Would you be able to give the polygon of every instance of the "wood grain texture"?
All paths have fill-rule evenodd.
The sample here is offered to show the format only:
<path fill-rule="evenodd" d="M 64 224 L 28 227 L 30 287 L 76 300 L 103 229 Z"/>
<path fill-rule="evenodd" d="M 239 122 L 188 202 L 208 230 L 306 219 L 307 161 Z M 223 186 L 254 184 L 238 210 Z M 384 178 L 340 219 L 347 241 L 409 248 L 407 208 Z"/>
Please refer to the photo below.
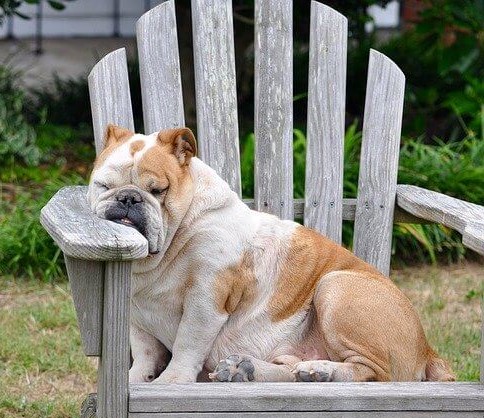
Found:
<path fill-rule="evenodd" d="M 341 243 L 342 233 L 343 164 L 343 149 L 345 130 L 344 122 L 345 114 L 346 65 L 347 45 L 347 19 L 334 10 L 313 0 L 311 4 L 311 17 L 309 61 L 308 112 L 306 154 L 305 209 L 304 224 L 322 233 L 337 243 Z"/>
<path fill-rule="evenodd" d="M 88 77 L 89 92 L 91 105 L 96 153 L 99 154 L 104 147 L 104 135 L 106 128 L 109 123 L 115 124 L 129 129 L 134 130 L 134 126 L 130 93 L 125 49 L 121 48 L 108 54 L 95 65 Z"/>
<path fill-rule="evenodd" d="M 179 418 L 183 417 L 198 418 L 221 418 L 226 417 L 249 418 L 256 418 L 260 417 L 267 418 L 297 418 L 301 417 L 316 418 L 482 418 L 482 412 L 457 412 L 427 411 L 423 412 L 397 411 L 377 412 L 375 411 L 369 412 L 305 412 L 301 411 L 293 412 L 243 412 L 199 413 L 195 412 L 189 413 L 184 412 L 176 413 L 129 413 L 129 418 Z"/>
<path fill-rule="evenodd" d="M 56 193 L 41 211 L 40 222 L 61 249 L 65 255 L 75 258 L 89 260 L 131 260 L 145 258 L 148 254 L 148 247 L 147 240 L 139 232 L 132 228 L 99 218 L 91 210 L 86 197 L 87 187 L 83 186 L 64 187 Z"/>
<path fill-rule="evenodd" d="M 97 408 L 99 417 L 108 418 L 125 418 L 128 414 L 128 376 L 130 357 L 129 334 L 129 308 L 131 273 L 131 262 L 106 262 L 104 286 L 102 355 L 99 362 Z"/>
<path fill-rule="evenodd" d="M 482 255 L 484 255 L 484 222 L 470 222 L 466 227 L 464 231 L 462 241 L 465 246 L 477 252 Z"/>
<path fill-rule="evenodd" d="M 277 215 L 284 219 L 293 219 L 293 164 L 292 145 L 293 111 L 292 12 L 292 0 L 256 0 L 255 5 L 255 91 L 255 168 L 255 209 Z"/>
<path fill-rule="evenodd" d="M 231 189 L 241 195 L 241 183 L 237 107 L 235 60 L 232 9 L 232 2 L 228 0 L 191 0 L 192 16 L 194 64 L 196 92 L 197 128 L 198 149 L 200 158 L 208 164 L 230 185 Z"/>
<path fill-rule="evenodd" d="M 401 208 L 397 207 L 396 206 L 394 214 L 394 223 L 430 223 L 430 221 L 417 217 L 407 212 Z M 355 221 L 356 203 L 356 199 L 350 198 L 343 198 L 342 203 L 342 220 Z M 294 199 L 293 208 L 294 206 L 294 218 L 299 220 L 304 218 L 305 210 L 305 199 Z M 243 202 L 251 209 L 255 209 L 254 199 L 243 199 Z"/>
<path fill-rule="evenodd" d="M 463 244 L 484 255 L 484 207 L 479 205 L 467 202 L 436 192 L 415 186 L 407 185 L 397 185 L 397 204 L 408 212 L 425 219 L 442 224 L 460 232 L 463 236 Z"/>
<path fill-rule="evenodd" d="M 100 261 L 82 260 L 65 255 L 65 262 L 79 326 L 84 353 L 88 356 L 99 356 L 101 352 L 102 330 L 102 313 L 104 277 L 104 263 Z"/>
<path fill-rule="evenodd" d="M 371 50 L 370 55 L 364 115 L 362 146 L 360 162 L 357 203 L 355 219 L 354 242 L 353 250 L 355 254 L 374 266 L 384 274 L 388 275 L 390 267 L 392 228 L 394 212 L 399 150 L 404 97 L 405 77 L 399 68 L 388 58 L 375 50 Z"/>
<path fill-rule="evenodd" d="M 135 229 L 98 218 L 91 210 L 86 199 L 87 187 L 83 186 L 73 186 L 61 189 L 41 211 L 41 223 L 65 254 L 74 258 L 90 260 L 121 260 L 140 259 L 148 256 L 148 248 L 146 239 Z M 343 199 L 343 220 L 354 220 L 356 204 L 355 199 Z M 395 222 L 422 222 L 422 220 L 412 216 L 401 210 L 396 210 L 395 215 Z M 302 219 L 304 214 L 304 202 L 301 198 L 294 201 L 294 211 L 296 218 Z M 253 199 L 244 199 L 245 203 L 253 209 L 255 205 Z"/>
<path fill-rule="evenodd" d="M 143 15 L 138 21 L 136 27 L 142 99 L 144 127 L 147 134 L 164 129 L 184 126 L 184 113 L 176 21 L 174 0 L 169 0 L 152 9 Z"/>
<path fill-rule="evenodd" d="M 266 411 L 281 412 L 312 411 L 450 411 L 484 412 L 484 388 L 481 384 L 461 383 L 295 383 L 257 383 L 225 384 L 221 383 L 175 384 L 158 385 L 148 384 L 130 385 L 130 397 L 129 402 L 130 412 L 162 412 L 169 413 L 192 412 L 251 412 Z"/>

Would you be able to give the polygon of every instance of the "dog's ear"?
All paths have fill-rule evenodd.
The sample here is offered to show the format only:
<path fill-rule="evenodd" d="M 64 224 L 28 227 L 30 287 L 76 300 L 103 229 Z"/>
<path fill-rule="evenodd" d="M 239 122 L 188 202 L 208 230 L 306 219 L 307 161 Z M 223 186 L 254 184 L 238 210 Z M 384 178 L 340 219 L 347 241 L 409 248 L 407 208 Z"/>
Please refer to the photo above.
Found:
<path fill-rule="evenodd" d="M 108 124 L 105 131 L 104 140 L 104 149 L 123 140 L 127 139 L 131 137 L 136 134 L 134 132 L 128 129 L 112 124 Z"/>
<path fill-rule="evenodd" d="M 160 131 L 158 135 L 158 141 L 162 144 L 166 144 L 171 146 L 171 151 L 178 160 L 181 166 L 188 165 L 192 157 L 196 156 L 197 150 L 196 140 L 192 131 L 188 128 L 184 127 L 185 128 L 178 128 Z"/>

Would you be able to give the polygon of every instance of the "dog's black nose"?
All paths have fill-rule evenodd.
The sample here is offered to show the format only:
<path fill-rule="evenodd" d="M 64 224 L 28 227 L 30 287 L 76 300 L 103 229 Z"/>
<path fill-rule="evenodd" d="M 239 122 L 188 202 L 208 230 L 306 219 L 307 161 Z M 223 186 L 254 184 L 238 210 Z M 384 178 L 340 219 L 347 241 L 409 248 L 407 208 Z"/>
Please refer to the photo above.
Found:
<path fill-rule="evenodd" d="M 124 204 L 125 205 L 133 205 L 137 203 L 141 203 L 143 200 L 141 194 L 135 190 L 130 189 L 126 189 L 119 192 L 116 197 L 116 200 Z"/>

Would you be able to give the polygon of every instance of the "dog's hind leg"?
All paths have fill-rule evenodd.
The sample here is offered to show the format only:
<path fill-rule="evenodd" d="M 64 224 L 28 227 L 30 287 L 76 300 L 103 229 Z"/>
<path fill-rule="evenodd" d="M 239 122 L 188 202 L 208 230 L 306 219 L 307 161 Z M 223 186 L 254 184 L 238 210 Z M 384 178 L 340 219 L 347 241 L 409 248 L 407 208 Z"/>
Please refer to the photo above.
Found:
<path fill-rule="evenodd" d="M 378 275 L 368 275 L 363 272 L 335 271 L 324 276 L 318 285 L 313 299 L 322 343 L 328 355 L 328 359 L 324 360 L 302 362 L 294 366 L 297 380 L 308 381 L 419 381 L 424 380 L 429 347 L 424 332 L 417 315 L 410 302 L 389 279 Z"/>
<path fill-rule="evenodd" d="M 301 361 L 298 357 L 286 355 L 277 357 L 272 363 L 264 361 L 248 355 L 231 355 L 226 359 L 219 362 L 213 372 L 209 374 L 209 378 L 214 381 L 223 382 L 246 382 L 250 381 L 267 382 L 292 382 L 296 380 L 295 374 L 291 372 L 295 364 Z"/>

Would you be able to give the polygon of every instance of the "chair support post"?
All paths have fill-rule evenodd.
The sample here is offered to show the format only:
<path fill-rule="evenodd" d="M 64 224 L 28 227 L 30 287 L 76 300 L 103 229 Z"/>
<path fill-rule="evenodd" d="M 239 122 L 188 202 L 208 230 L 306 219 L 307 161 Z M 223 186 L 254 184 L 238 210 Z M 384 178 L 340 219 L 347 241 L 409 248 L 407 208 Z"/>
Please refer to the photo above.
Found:
<path fill-rule="evenodd" d="M 102 354 L 99 361 L 97 412 L 99 418 L 127 418 L 128 404 L 128 379 L 130 355 L 129 340 L 129 306 L 131 271 L 131 262 L 112 261 L 105 264 L 102 345 Z"/>
<path fill-rule="evenodd" d="M 484 296 L 482 296 L 481 303 L 481 309 L 482 313 L 481 322 L 481 348 L 480 367 L 480 383 L 484 385 Z"/>

